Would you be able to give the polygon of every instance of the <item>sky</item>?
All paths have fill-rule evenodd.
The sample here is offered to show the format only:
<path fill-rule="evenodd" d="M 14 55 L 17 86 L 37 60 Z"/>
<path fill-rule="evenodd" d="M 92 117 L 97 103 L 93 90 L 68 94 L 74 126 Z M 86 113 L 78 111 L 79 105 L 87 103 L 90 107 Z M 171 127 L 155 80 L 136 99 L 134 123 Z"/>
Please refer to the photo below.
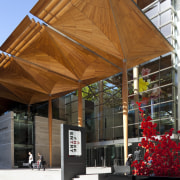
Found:
<path fill-rule="evenodd" d="M 37 19 L 32 15 L 31 15 L 29 11 L 31 10 L 38 1 L 39 0 L 0 0 L 0 47 L 11 34 L 24 18 L 27 14 L 30 18 L 34 18 L 37 22 Z"/>

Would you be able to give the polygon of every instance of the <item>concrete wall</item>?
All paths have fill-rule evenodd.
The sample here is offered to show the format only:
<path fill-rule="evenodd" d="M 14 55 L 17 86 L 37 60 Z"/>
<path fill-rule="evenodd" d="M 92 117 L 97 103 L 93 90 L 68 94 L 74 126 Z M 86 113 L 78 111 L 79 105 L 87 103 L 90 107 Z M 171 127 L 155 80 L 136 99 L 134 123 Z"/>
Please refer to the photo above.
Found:
<path fill-rule="evenodd" d="M 1 116 L 0 117 L 0 169 L 5 169 L 12 168 L 14 165 L 14 122 L 12 116 L 13 118 L 13 113 L 11 112 L 9 112 Z"/>
<path fill-rule="evenodd" d="M 48 122 L 48 118 L 37 116 L 35 118 L 35 157 L 36 159 L 34 160 L 37 160 L 37 154 L 38 152 L 43 155 L 47 163 L 47 166 L 49 166 L 49 139 Z M 52 167 L 60 167 L 61 162 L 60 145 L 60 123 L 61 125 L 64 121 L 53 119 L 52 122 Z"/>

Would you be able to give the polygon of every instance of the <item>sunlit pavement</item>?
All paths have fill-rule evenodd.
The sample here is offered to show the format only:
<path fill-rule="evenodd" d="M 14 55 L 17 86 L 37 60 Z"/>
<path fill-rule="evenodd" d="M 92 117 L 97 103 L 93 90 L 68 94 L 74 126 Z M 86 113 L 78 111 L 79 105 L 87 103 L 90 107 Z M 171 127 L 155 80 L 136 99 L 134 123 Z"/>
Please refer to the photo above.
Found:
<path fill-rule="evenodd" d="M 56 169 L 51 168 L 53 169 L 46 169 L 45 171 L 41 169 L 40 171 L 36 169 L 33 170 L 29 169 L 10 169 L 6 170 L 4 169 L 0 169 L 0 180 L 61 180 L 61 169 Z M 105 173 L 109 173 L 111 172 L 111 168 L 105 168 L 103 167 L 91 168 L 90 167 L 86 169 L 87 174 Z"/>
<path fill-rule="evenodd" d="M 0 180 L 37 180 L 61 180 L 61 170 L 59 169 L 51 169 L 41 170 L 33 169 L 35 170 L 27 169 L 11 169 L 5 170 L 1 169 L 0 172 Z"/>

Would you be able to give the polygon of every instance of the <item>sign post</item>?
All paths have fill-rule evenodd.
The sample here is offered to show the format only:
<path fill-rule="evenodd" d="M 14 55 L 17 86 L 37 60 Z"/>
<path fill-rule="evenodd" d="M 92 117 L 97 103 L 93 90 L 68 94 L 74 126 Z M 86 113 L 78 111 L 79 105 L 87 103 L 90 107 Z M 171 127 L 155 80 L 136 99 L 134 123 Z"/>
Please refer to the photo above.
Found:
<path fill-rule="evenodd" d="M 61 180 L 73 180 L 71 179 L 77 176 L 75 175 L 81 175 L 86 174 L 86 141 L 85 128 L 81 127 L 74 126 L 63 124 L 61 124 Z"/>

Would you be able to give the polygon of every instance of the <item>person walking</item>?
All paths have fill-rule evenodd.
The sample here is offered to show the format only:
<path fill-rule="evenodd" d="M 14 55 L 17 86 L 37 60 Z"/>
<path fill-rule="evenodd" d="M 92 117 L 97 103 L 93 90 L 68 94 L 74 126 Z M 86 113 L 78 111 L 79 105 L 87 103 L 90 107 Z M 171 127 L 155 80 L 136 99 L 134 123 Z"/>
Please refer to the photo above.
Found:
<path fill-rule="evenodd" d="M 39 160 L 38 159 L 39 163 L 38 169 L 40 170 L 41 166 L 44 170 L 45 172 L 45 163 L 43 155 L 42 155 L 39 153 L 38 152 Z"/>
<path fill-rule="evenodd" d="M 126 173 L 124 174 L 129 175 L 131 174 L 131 166 L 133 159 L 132 154 L 130 154 L 129 153 L 128 158 L 126 162 Z"/>
<path fill-rule="evenodd" d="M 138 146 L 137 148 L 136 146 L 136 150 L 134 152 L 134 159 L 138 161 L 138 164 L 140 162 L 141 158 L 141 151 Z"/>
<path fill-rule="evenodd" d="M 27 153 L 29 154 L 29 167 L 32 168 L 33 171 L 33 164 L 32 166 L 33 160 L 33 156 L 31 152 Z"/>
<path fill-rule="evenodd" d="M 129 154 L 128 157 L 127 161 L 126 162 L 126 166 L 131 166 L 133 160 L 132 155 L 133 154 Z"/>

